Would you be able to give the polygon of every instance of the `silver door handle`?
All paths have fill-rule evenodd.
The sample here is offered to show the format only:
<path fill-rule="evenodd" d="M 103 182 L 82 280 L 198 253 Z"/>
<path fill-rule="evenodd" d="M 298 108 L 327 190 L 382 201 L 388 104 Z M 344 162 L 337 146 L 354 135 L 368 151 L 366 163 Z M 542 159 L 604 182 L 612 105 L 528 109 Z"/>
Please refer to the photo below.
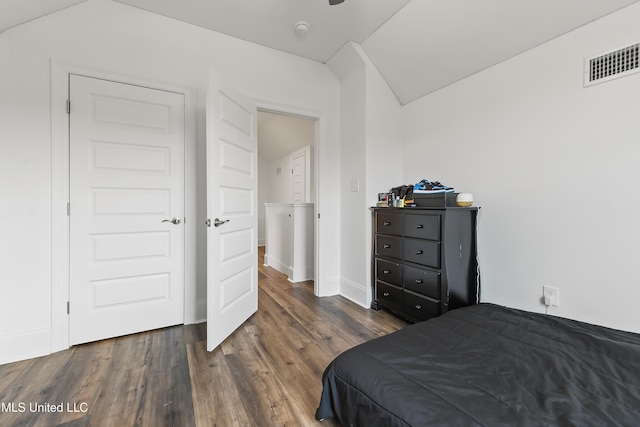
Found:
<path fill-rule="evenodd" d="M 220 227 L 219 226 L 224 224 L 230 221 L 228 220 L 220 220 L 219 218 L 215 218 L 214 221 L 213 225 L 216 227 Z"/>
<path fill-rule="evenodd" d="M 164 222 L 170 222 L 174 224 L 175 225 L 179 225 L 181 223 L 181 219 L 177 217 L 174 217 L 170 219 L 165 219 L 161 221 Z"/>

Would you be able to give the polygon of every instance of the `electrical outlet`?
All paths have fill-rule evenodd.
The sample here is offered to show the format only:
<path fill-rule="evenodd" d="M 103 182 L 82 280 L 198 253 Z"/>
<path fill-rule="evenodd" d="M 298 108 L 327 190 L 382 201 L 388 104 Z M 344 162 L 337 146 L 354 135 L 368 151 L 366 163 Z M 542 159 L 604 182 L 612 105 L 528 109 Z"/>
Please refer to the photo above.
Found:
<path fill-rule="evenodd" d="M 546 306 L 559 306 L 559 288 L 555 287 L 543 285 L 543 301 Z"/>

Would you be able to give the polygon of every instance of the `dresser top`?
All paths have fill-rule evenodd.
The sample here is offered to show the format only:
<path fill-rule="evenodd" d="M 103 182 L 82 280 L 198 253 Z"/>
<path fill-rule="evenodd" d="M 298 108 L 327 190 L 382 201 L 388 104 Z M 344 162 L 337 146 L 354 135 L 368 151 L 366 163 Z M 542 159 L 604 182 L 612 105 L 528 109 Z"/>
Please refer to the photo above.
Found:
<path fill-rule="evenodd" d="M 445 206 L 441 207 L 380 207 L 374 206 L 369 208 L 372 210 L 387 211 L 420 211 L 443 210 L 465 210 L 476 211 L 480 209 L 480 207 L 473 206 L 471 207 Z"/>

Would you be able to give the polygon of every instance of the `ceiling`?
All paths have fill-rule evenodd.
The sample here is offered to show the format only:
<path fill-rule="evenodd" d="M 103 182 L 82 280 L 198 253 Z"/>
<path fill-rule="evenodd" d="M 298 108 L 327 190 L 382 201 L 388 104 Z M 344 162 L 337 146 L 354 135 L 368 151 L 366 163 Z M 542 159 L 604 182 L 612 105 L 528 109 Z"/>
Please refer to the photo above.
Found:
<path fill-rule="evenodd" d="M 403 105 L 563 34 L 639 0 L 346 0 L 340 5 L 330 6 L 326 0 L 112 0 L 125 4 L 321 62 L 326 62 L 349 40 L 361 45 Z M 0 5 L 0 31 L 82 2 L 87 0 L 1 0 Z M 310 30 L 300 37 L 293 27 L 298 21 L 307 21 Z"/>
<path fill-rule="evenodd" d="M 258 129 L 258 147 L 259 155 L 268 162 L 279 160 L 299 149 L 306 146 L 315 146 L 316 138 L 316 120 L 305 117 L 275 112 L 271 111 L 259 110 L 257 127 Z"/>
<path fill-rule="evenodd" d="M 0 32 L 49 14 L 86 1 L 87 0 L 0 0 Z"/>

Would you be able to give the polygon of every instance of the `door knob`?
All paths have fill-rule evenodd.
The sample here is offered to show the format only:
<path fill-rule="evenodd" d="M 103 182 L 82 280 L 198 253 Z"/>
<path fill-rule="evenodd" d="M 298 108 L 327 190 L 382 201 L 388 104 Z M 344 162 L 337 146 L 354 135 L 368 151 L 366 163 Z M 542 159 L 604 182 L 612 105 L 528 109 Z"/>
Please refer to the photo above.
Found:
<path fill-rule="evenodd" d="M 224 224 L 230 221 L 228 220 L 220 220 L 219 218 L 215 218 L 213 224 L 215 227 L 219 227 L 219 226 Z"/>
<path fill-rule="evenodd" d="M 181 223 L 181 219 L 177 217 L 174 217 L 170 219 L 165 219 L 161 221 L 164 222 L 170 222 L 174 224 L 175 225 L 179 225 Z"/>

